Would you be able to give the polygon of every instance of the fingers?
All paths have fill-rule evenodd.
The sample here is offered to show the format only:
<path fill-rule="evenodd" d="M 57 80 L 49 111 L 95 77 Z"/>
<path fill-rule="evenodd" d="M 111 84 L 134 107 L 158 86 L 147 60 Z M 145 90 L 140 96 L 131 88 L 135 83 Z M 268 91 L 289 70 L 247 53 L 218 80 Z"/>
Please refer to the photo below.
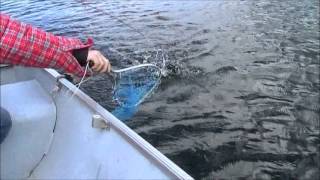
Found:
<path fill-rule="evenodd" d="M 110 72 L 111 70 L 111 66 L 109 60 L 102 55 L 99 51 L 91 50 L 89 50 L 88 57 L 87 59 L 93 62 L 95 64 L 92 66 L 92 70 L 98 72 L 102 73 L 105 72 Z"/>
<path fill-rule="evenodd" d="M 92 70 L 97 71 L 98 71 L 99 67 L 101 64 L 101 63 L 99 59 L 98 52 L 96 51 L 89 51 L 88 56 L 87 60 L 88 58 L 88 60 L 93 62 Z"/>
<path fill-rule="evenodd" d="M 102 68 L 99 72 L 102 73 L 106 72 L 108 67 L 107 63 L 104 63 L 103 67 Z"/>
<path fill-rule="evenodd" d="M 107 59 L 103 56 L 101 56 L 104 63 L 103 70 L 102 68 L 101 72 L 108 72 L 109 73 L 111 69 L 111 66 L 109 60 Z"/>
<path fill-rule="evenodd" d="M 102 58 L 100 53 L 98 53 L 97 59 L 99 63 L 98 66 L 96 70 L 97 72 L 101 72 L 102 68 L 103 70 L 104 62 Z"/>

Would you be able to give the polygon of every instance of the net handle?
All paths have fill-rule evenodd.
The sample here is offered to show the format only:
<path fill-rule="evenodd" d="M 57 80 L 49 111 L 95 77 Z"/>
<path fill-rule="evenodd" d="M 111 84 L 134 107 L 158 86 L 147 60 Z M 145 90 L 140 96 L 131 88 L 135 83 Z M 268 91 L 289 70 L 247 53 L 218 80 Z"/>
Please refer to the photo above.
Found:
<path fill-rule="evenodd" d="M 159 67 L 155 65 L 150 63 L 145 63 L 147 64 L 141 64 L 125 68 L 121 69 L 116 69 L 118 70 L 112 69 L 111 68 L 111 72 L 115 73 L 119 73 L 129 70 L 142 67 L 152 67 L 156 68 L 160 70 L 160 69 Z"/>
<path fill-rule="evenodd" d="M 147 66 L 156 68 L 160 70 L 161 69 L 157 66 L 153 64 L 149 63 L 144 63 L 146 64 L 141 64 L 125 68 L 121 69 L 116 69 L 118 70 L 112 69 L 111 68 L 111 72 L 114 73 L 119 73 L 129 70 L 142 67 L 147 67 Z M 94 66 L 94 62 L 91 60 L 89 60 L 89 66 L 90 68 Z"/>

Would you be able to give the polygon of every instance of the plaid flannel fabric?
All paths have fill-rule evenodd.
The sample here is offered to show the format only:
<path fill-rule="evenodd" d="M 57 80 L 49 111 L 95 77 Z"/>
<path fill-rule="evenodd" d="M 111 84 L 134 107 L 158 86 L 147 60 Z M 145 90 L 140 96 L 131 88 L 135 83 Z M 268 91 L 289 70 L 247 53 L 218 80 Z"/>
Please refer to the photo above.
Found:
<path fill-rule="evenodd" d="M 16 20 L 12 19 L 6 14 L 0 13 L 0 63 L 46 68 L 51 68 L 60 69 L 66 72 L 80 76 L 84 75 L 84 71 L 72 54 L 72 50 L 92 47 L 93 42 L 90 38 L 85 45 L 79 39 L 62 37 L 63 36 L 56 36 L 50 33 L 48 33 L 40 29 L 32 27 L 31 25 L 22 23 Z"/>

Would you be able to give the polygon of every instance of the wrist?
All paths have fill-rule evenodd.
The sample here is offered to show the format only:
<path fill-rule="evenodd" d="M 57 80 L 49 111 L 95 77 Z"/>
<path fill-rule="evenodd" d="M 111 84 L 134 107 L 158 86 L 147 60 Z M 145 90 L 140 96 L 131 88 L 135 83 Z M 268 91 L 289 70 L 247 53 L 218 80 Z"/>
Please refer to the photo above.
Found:
<path fill-rule="evenodd" d="M 72 51 L 72 55 L 76 58 L 78 62 L 81 66 L 85 66 L 87 64 L 87 60 L 89 51 L 89 47 L 85 47 L 87 48 L 75 49 Z"/>

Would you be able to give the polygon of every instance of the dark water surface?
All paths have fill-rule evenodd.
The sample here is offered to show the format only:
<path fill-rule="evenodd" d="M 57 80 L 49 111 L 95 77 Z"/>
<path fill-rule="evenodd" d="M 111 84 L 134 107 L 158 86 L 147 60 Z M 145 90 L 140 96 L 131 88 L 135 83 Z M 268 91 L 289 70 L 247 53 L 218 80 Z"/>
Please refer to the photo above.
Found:
<path fill-rule="evenodd" d="M 111 60 L 114 65 L 120 67 L 145 62 L 160 61 L 154 58 L 155 50 L 161 48 L 166 60 L 166 74 L 156 92 L 141 105 L 138 112 L 127 124 L 168 157 L 197 179 L 319 179 L 320 154 L 319 97 L 319 4 L 319 0 L 294 0 L 286 1 L 264 0 L 193 0 L 185 1 L 177 0 L 111 1 L 86 0 L 81 3 L 75 0 L 67 1 L 60 0 L 46 1 L 37 0 L 23 1 L 6 0 L 1 2 L 1 11 L 6 12 L 17 18 L 45 29 L 56 34 L 81 37 L 92 36 L 95 40 L 95 48 L 103 51 Z M 83 87 L 86 92 L 106 108 L 110 108 L 110 89 L 108 77 L 100 75 L 85 83 Z M 143 33 L 145 38 L 104 12 L 121 19 Z"/>

